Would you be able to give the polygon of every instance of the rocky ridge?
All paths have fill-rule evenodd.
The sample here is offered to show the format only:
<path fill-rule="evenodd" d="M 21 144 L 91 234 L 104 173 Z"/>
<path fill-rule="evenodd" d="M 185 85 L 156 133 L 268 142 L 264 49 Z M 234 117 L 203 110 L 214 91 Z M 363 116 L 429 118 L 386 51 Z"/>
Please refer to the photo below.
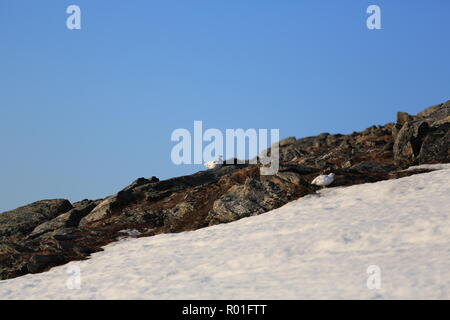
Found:
<path fill-rule="evenodd" d="M 370 127 L 363 131 L 346 135 L 325 133 L 312 137 L 300 138 L 290 137 L 280 141 L 280 168 L 278 173 L 272 176 L 259 176 L 259 165 L 243 164 L 224 165 L 220 168 L 202 171 L 195 174 L 161 181 L 155 177 L 138 179 L 115 195 L 100 200 L 85 200 L 71 204 L 68 200 L 61 199 L 40 201 L 0 214 L 0 279 L 7 279 L 30 273 L 42 272 L 54 266 L 63 264 L 69 261 L 87 259 L 91 253 L 101 250 L 102 246 L 127 236 L 145 237 L 163 233 L 190 231 L 216 224 L 226 223 L 272 210 L 305 195 L 316 192 L 319 188 L 309 184 L 316 175 L 333 171 L 337 176 L 332 186 L 344 186 L 396 178 L 425 171 L 402 171 L 408 166 L 427 163 L 448 163 L 450 158 L 450 100 L 442 104 L 430 107 L 414 116 L 403 112 L 398 112 L 396 123 Z"/>

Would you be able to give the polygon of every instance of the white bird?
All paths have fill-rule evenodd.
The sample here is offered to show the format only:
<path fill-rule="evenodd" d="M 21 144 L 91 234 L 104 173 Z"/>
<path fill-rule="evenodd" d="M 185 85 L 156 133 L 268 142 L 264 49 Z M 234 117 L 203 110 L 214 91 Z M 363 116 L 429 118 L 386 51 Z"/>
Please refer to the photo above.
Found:
<path fill-rule="evenodd" d="M 217 160 L 215 160 L 208 162 L 204 163 L 204 166 L 209 169 L 220 168 L 223 164 L 222 156 L 219 156 Z"/>
<path fill-rule="evenodd" d="M 334 173 L 330 173 L 329 175 L 321 175 L 315 178 L 311 183 L 311 184 L 322 187 L 325 187 L 329 185 L 334 181 L 335 175 Z"/>

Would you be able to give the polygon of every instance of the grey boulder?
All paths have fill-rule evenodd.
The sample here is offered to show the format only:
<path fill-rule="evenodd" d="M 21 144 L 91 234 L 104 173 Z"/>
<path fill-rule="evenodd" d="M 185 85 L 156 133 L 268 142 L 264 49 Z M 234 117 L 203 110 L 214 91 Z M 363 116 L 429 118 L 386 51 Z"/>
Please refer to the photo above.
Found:
<path fill-rule="evenodd" d="M 59 215 L 67 212 L 73 208 L 70 202 L 64 199 L 56 199 L 54 200 L 46 200 L 38 201 L 28 205 L 9 211 L 0 214 L 0 237 L 1 237 L 19 234 L 25 235 L 29 233 L 37 226 L 42 223 L 53 219 Z"/>
<path fill-rule="evenodd" d="M 77 227 L 81 219 L 90 213 L 96 206 L 98 202 L 88 200 L 67 212 L 58 216 L 51 220 L 39 225 L 35 228 L 31 234 L 31 236 L 38 235 L 52 231 L 62 228 Z"/>

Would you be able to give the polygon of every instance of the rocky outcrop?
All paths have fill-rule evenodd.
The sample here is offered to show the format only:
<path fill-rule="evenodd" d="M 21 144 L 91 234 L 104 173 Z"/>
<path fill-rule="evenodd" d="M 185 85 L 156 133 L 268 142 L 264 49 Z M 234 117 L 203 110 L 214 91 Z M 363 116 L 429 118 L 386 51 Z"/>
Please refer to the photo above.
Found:
<path fill-rule="evenodd" d="M 406 122 L 402 127 L 399 132 L 393 147 L 395 160 L 399 163 L 413 163 L 419 154 L 422 146 L 423 141 L 428 134 L 430 129 L 428 122 L 421 120 Z"/>
<path fill-rule="evenodd" d="M 396 131 L 394 135 L 395 140 L 393 148 L 394 154 L 394 159 L 396 163 L 406 165 L 414 164 L 431 163 L 447 162 L 450 156 L 449 144 L 450 104 L 450 100 L 445 103 L 430 107 L 420 112 L 416 116 L 412 116 L 405 113 L 399 113 L 397 118 Z"/>
<path fill-rule="evenodd" d="M 90 213 L 97 205 L 98 201 L 85 200 L 77 205 L 77 206 L 66 213 L 64 213 L 51 220 L 37 226 L 32 232 L 29 236 L 36 236 L 63 228 L 73 227 L 77 227 L 79 224 L 81 219 Z"/>
<path fill-rule="evenodd" d="M 417 114 L 416 117 L 421 118 L 430 119 L 434 122 L 438 121 L 445 118 L 449 116 L 450 108 L 450 100 L 447 102 L 433 106 L 427 108 Z"/>
<path fill-rule="evenodd" d="M 38 225 L 68 211 L 73 208 L 71 204 L 68 200 L 60 199 L 54 200 L 46 200 L 38 201 L 28 205 L 0 214 L 0 238 L 6 236 L 16 235 L 20 234 L 24 235 L 30 232 Z"/>
<path fill-rule="evenodd" d="M 390 164 L 383 164 L 371 162 L 362 162 L 350 167 L 350 170 L 353 170 L 362 173 L 369 173 L 367 172 L 376 173 L 386 173 L 391 172 L 397 169 L 398 167 L 394 165 Z"/>
<path fill-rule="evenodd" d="M 44 269 L 49 266 L 57 265 L 66 262 L 66 261 L 62 255 L 54 254 L 50 254 L 46 255 L 33 255 L 30 259 L 26 266 L 27 271 L 31 273 L 36 273 Z"/>
<path fill-rule="evenodd" d="M 293 196 L 288 194 L 289 188 L 284 188 L 278 183 L 268 180 L 262 180 L 255 178 L 247 178 L 244 184 L 234 186 L 224 195 L 214 202 L 212 210 L 208 214 L 207 220 L 209 225 L 231 222 L 246 217 L 257 215 L 279 207 L 287 202 L 286 200 Z M 289 180 L 284 183 L 293 184 Z M 298 174 L 291 173 L 293 176 Z"/>
<path fill-rule="evenodd" d="M 119 202 L 120 204 L 120 198 L 119 194 L 114 196 L 113 196 L 106 199 L 102 201 L 86 216 L 80 219 L 80 225 L 83 226 L 91 222 L 97 221 L 102 219 L 108 216 L 112 212 L 113 206 L 118 204 Z"/>
<path fill-rule="evenodd" d="M 427 135 L 423 140 L 417 159 L 418 163 L 429 163 L 448 162 L 448 159 L 450 159 L 450 122 L 448 116 L 446 120 L 445 118 L 446 123 L 440 124 L 442 123 L 437 124 L 435 123 L 430 129 Z"/>
<path fill-rule="evenodd" d="M 66 200 L 49 200 L 41 201 L 7 212 L 0 214 L 0 279 L 12 278 L 28 273 L 40 272 L 69 261 L 85 259 L 92 253 L 101 250 L 102 246 L 122 238 L 132 231 L 133 236 L 145 237 L 163 233 L 189 231 L 220 223 L 227 223 L 272 210 L 300 197 L 316 192 L 320 188 L 309 184 L 318 174 L 334 172 L 336 176 L 332 186 L 346 186 L 401 177 L 426 171 L 403 171 L 402 169 L 412 164 L 449 162 L 450 131 L 449 115 L 450 101 L 426 109 L 414 116 L 406 113 L 398 113 L 396 122 L 380 126 L 372 126 L 361 132 L 354 132 L 348 135 L 324 133 L 311 137 L 301 138 L 289 137 L 280 142 L 280 167 L 278 173 L 271 176 L 260 176 L 260 166 L 247 163 L 239 164 L 236 160 L 219 168 L 199 172 L 195 174 L 161 181 L 155 177 L 138 179 L 114 195 L 95 201 L 85 200 L 71 204 Z"/>

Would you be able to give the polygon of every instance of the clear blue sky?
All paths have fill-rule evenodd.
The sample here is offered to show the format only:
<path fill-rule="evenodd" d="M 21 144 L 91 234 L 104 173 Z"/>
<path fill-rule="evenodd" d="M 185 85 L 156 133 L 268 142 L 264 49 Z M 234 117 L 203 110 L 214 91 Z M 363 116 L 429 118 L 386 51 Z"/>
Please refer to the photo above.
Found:
<path fill-rule="evenodd" d="M 193 165 L 175 166 L 170 159 L 172 131 L 177 128 L 192 128 L 194 120 L 203 120 L 205 128 L 279 128 L 281 137 L 314 135 L 321 132 L 346 133 L 393 121 L 398 110 L 414 113 L 427 106 L 450 99 L 450 0 L 398 0 L 394 1 L 326 0 L 172 0 L 148 1 L 42 0 L 38 1 L 0 0 L 0 211 L 45 198 L 65 198 L 75 201 L 85 198 L 100 198 L 114 193 L 138 177 L 156 176 L 166 178 L 194 172 L 202 168 Z M 71 4 L 80 5 L 82 12 L 82 30 L 72 32 L 66 28 L 66 7 Z M 366 9 L 373 3 L 382 8 L 382 30 L 371 31 L 366 28 Z"/>

